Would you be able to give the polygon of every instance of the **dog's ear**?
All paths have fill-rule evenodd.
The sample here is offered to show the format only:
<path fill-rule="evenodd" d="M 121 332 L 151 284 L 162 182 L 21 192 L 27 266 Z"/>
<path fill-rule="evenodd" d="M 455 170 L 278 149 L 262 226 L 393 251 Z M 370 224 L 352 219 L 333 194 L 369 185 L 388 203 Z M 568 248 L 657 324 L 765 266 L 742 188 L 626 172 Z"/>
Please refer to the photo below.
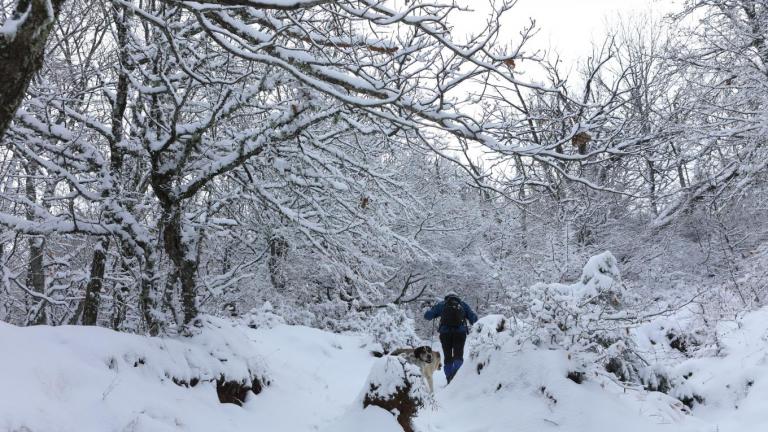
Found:
<path fill-rule="evenodd" d="M 419 346 L 421 347 L 417 347 L 414 351 L 415 356 L 419 357 L 423 355 L 428 353 L 430 351 L 429 347 L 423 346 Z"/>

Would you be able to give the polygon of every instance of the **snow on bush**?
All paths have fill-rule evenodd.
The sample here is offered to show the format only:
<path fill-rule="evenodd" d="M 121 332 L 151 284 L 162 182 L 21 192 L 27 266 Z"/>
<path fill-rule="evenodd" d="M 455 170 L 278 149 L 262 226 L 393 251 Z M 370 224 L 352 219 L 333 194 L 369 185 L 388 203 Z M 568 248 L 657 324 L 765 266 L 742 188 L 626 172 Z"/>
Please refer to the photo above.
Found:
<path fill-rule="evenodd" d="M 327 330 L 337 333 L 348 332 L 359 330 L 359 324 L 366 314 L 357 310 L 353 304 L 338 299 L 331 301 L 325 301 L 306 304 L 307 308 L 314 318 L 312 326 L 320 329 Z"/>
<path fill-rule="evenodd" d="M 578 280 L 572 284 L 538 283 L 525 293 L 525 299 L 530 306 L 516 323 L 518 345 L 529 343 L 541 348 L 566 350 L 571 363 L 567 376 L 577 384 L 607 372 L 626 386 L 642 386 L 647 390 L 669 393 L 682 378 L 671 374 L 667 364 L 659 361 L 659 355 L 649 356 L 647 352 L 662 353 L 661 358 L 683 357 L 701 344 L 701 336 L 675 322 L 660 317 L 653 321 L 655 327 L 641 321 L 644 313 L 650 312 L 641 309 L 641 305 L 624 287 L 616 258 L 607 251 L 588 259 Z M 687 403 L 696 397 L 670 393 Z"/>
<path fill-rule="evenodd" d="M 470 370 L 480 375 L 492 363 L 492 359 L 500 353 L 503 348 L 509 349 L 514 346 L 515 351 L 506 351 L 506 354 L 513 355 L 519 348 L 519 344 L 513 340 L 513 333 L 511 328 L 507 319 L 501 315 L 490 315 L 480 318 L 472 327 L 471 332 L 467 340 L 465 352 L 468 352 L 467 360 L 460 371 L 465 370 Z M 502 386 L 501 382 L 497 385 Z M 487 390 L 493 391 L 493 388 Z"/>
<path fill-rule="evenodd" d="M 616 259 L 610 252 L 606 251 L 589 259 L 583 269 L 580 278 L 572 284 L 548 283 L 537 283 L 526 292 L 524 299 L 530 305 L 526 316 L 521 317 L 526 331 L 520 337 L 540 347 L 567 349 L 577 360 L 583 357 L 580 353 L 592 353 L 580 362 L 586 365 L 599 364 L 623 381 L 638 381 L 638 371 L 643 362 L 637 356 L 628 329 L 632 323 L 625 308 L 625 293 Z M 586 368 L 580 367 L 571 374 L 577 381 L 586 376 Z"/>
<path fill-rule="evenodd" d="M 556 283 L 537 283 L 529 289 L 530 317 L 537 331 L 537 343 L 564 346 L 580 345 L 584 348 L 589 348 L 594 344 L 604 343 L 613 338 L 614 324 L 606 332 L 605 325 L 612 316 L 617 317 L 620 310 L 623 291 L 621 280 L 615 257 L 609 252 L 605 252 L 590 259 L 585 266 L 578 282 L 568 285 Z"/>
<path fill-rule="evenodd" d="M 768 427 L 768 421 L 764 416 L 765 401 L 768 397 L 768 308 L 764 308 L 734 320 L 720 322 L 717 326 L 718 349 L 716 357 L 700 354 L 711 354 L 712 350 L 702 349 L 693 356 L 680 362 L 668 364 L 664 371 L 669 383 L 669 394 L 682 401 L 694 409 L 694 413 L 706 415 L 719 415 L 733 420 L 726 421 L 723 430 L 739 430 L 739 425 L 750 424 L 756 427 L 752 430 L 764 430 L 755 425 L 762 424 Z M 727 415 L 734 410 L 738 410 L 739 416 Z"/>
<path fill-rule="evenodd" d="M 373 339 L 371 349 L 379 352 L 388 353 L 398 348 L 413 347 L 424 344 L 417 333 L 414 319 L 409 316 L 407 311 L 393 305 L 365 310 L 357 310 L 348 303 L 339 301 L 319 303 L 311 306 L 311 326 L 337 333 L 350 333 L 364 335 Z M 272 310 L 267 311 L 261 310 L 255 315 L 265 315 L 265 318 L 254 318 L 257 324 L 260 319 L 269 319 L 269 314 L 274 314 Z M 295 313 L 285 320 L 290 324 L 306 324 L 296 319 Z"/>
<path fill-rule="evenodd" d="M 469 379 L 468 374 L 486 378 L 479 393 L 500 392 L 508 388 L 519 389 L 521 384 L 539 385 L 552 401 L 561 400 L 562 378 L 586 385 L 598 383 L 602 388 L 636 392 L 656 399 L 675 412 L 707 412 L 748 408 L 757 414 L 759 402 L 768 394 L 768 309 L 751 314 L 748 319 L 717 321 L 701 313 L 702 308 L 695 304 L 661 313 L 641 309 L 646 302 L 632 297 L 623 287 L 617 261 L 608 251 L 589 259 L 578 281 L 571 284 L 536 284 L 524 295 L 530 306 L 527 311 L 512 318 L 489 316 L 482 319 L 474 326 L 468 342 L 469 360 L 457 377 L 459 383 Z M 536 365 L 536 371 L 529 370 L 526 361 Z"/>
<path fill-rule="evenodd" d="M 428 403 L 430 396 L 423 377 L 418 367 L 408 362 L 404 358 L 396 356 L 384 356 L 374 363 L 362 393 L 362 407 L 375 406 L 380 407 L 392 413 L 405 432 L 413 432 L 412 421 L 418 411 Z"/>
<path fill-rule="evenodd" d="M 405 310 L 393 307 L 386 307 L 378 310 L 370 315 L 361 319 L 356 327 L 359 332 L 372 336 L 374 341 L 379 344 L 384 352 L 390 352 L 399 348 L 420 346 L 424 344 L 416 333 L 414 320 L 407 315 Z"/>
<path fill-rule="evenodd" d="M 496 427 L 484 430 L 544 430 L 555 425 L 562 430 L 629 430 L 638 431 L 659 430 L 658 421 L 675 425 L 686 421 L 681 403 L 673 398 L 659 393 L 646 397 L 641 388 L 629 388 L 605 371 L 600 362 L 602 355 L 594 351 L 579 352 L 552 344 L 533 344 L 529 322 L 507 318 L 500 315 L 482 317 L 473 327 L 467 341 L 465 363 L 445 392 L 443 399 L 455 399 L 462 412 L 455 417 L 469 416 L 483 418 L 494 415 L 492 410 L 503 410 L 508 418 L 516 419 L 513 423 L 499 421 Z M 627 418 L 632 418 L 632 425 L 625 424 Z"/>
<path fill-rule="evenodd" d="M 270 329 L 280 325 L 286 324 L 286 320 L 282 316 L 278 315 L 270 302 L 266 302 L 259 308 L 255 308 L 250 311 L 241 318 L 241 322 L 252 329 Z"/>
<path fill-rule="evenodd" d="M 716 342 L 716 336 L 699 317 L 688 310 L 679 311 L 674 318 L 668 317 L 658 317 L 635 328 L 631 332 L 635 348 L 644 359 L 645 365 L 638 370 L 640 381 L 647 390 L 664 392 L 676 397 L 691 407 L 700 397 L 680 387 L 687 379 L 686 374 L 676 370 L 674 366 L 689 358 L 705 355 L 714 355 L 717 351 L 712 344 Z"/>

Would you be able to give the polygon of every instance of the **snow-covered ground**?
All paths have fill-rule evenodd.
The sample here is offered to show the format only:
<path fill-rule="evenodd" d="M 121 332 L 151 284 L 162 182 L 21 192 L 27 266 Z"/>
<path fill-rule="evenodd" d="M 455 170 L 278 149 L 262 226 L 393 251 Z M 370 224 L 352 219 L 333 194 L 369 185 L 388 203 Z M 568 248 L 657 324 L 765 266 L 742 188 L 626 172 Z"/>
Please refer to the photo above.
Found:
<path fill-rule="evenodd" d="M 201 334 L 191 338 L 149 338 L 90 327 L 18 327 L 0 323 L 0 342 L 4 348 L 0 361 L 0 430 L 17 432 L 88 431 L 213 431 L 236 430 L 349 432 L 362 430 L 380 432 L 401 430 L 392 416 L 380 408 L 361 409 L 361 390 L 376 359 L 369 354 L 373 344 L 364 336 L 334 334 L 306 327 L 262 322 L 256 330 L 239 323 L 209 318 Z M 684 431 L 755 432 L 768 430 L 768 419 L 764 409 L 768 396 L 768 309 L 761 309 L 732 324 L 721 326 L 721 354 L 717 357 L 683 360 L 676 367 L 693 373 L 686 384 L 705 400 L 688 414 L 677 400 L 661 393 L 626 389 L 605 375 L 589 376 L 581 385 L 565 378 L 572 365 L 567 353 L 559 350 L 519 349 L 501 344 L 491 348 L 483 341 L 469 339 L 468 348 L 475 350 L 449 387 L 440 371 L 436 374 L 436 399 L 414 421 L 417 432 L 513 431 Z M 258 377 L 269 384 L 259 395 L 250 395 L 242 406 L 218 403 L 214 381 L 223 374 L 229 380 L 246 380 Z M 202 382 L 191 388 L 174 384 L 173 379 L 180 382 L 199 378 Z"/>

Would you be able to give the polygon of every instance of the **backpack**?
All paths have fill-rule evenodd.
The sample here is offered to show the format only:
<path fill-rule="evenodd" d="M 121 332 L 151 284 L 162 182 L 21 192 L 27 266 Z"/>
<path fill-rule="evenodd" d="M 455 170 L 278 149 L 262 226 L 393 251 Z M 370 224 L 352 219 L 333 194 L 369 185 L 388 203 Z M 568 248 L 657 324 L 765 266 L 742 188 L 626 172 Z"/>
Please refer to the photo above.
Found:
<path fill-rule="evenodd" d="M 465 311 L 459 298 L 451 296 L 446 299 L 441 316 L 440 327 L 445 326 L 449 328 L 457 328 L 464 324 L 466 317 Z"/>

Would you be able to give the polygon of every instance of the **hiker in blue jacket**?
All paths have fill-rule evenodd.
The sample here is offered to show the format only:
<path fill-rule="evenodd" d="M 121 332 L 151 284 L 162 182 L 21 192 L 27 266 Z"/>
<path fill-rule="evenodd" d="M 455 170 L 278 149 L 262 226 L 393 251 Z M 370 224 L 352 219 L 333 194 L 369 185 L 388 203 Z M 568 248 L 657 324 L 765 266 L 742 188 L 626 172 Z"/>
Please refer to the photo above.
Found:
<path fill-rule="evenodd" d="M 466 323 L 474 324 L 478 318 L 474 311 L 453 292 L 449 292 L 444 299 L 425 312 L 424 317 L 427 321 L 440 317 L 439 333 L 444 356 L 444 371 L 449 384 L 463 363 L 463 351 L 469 328 Z"/>

